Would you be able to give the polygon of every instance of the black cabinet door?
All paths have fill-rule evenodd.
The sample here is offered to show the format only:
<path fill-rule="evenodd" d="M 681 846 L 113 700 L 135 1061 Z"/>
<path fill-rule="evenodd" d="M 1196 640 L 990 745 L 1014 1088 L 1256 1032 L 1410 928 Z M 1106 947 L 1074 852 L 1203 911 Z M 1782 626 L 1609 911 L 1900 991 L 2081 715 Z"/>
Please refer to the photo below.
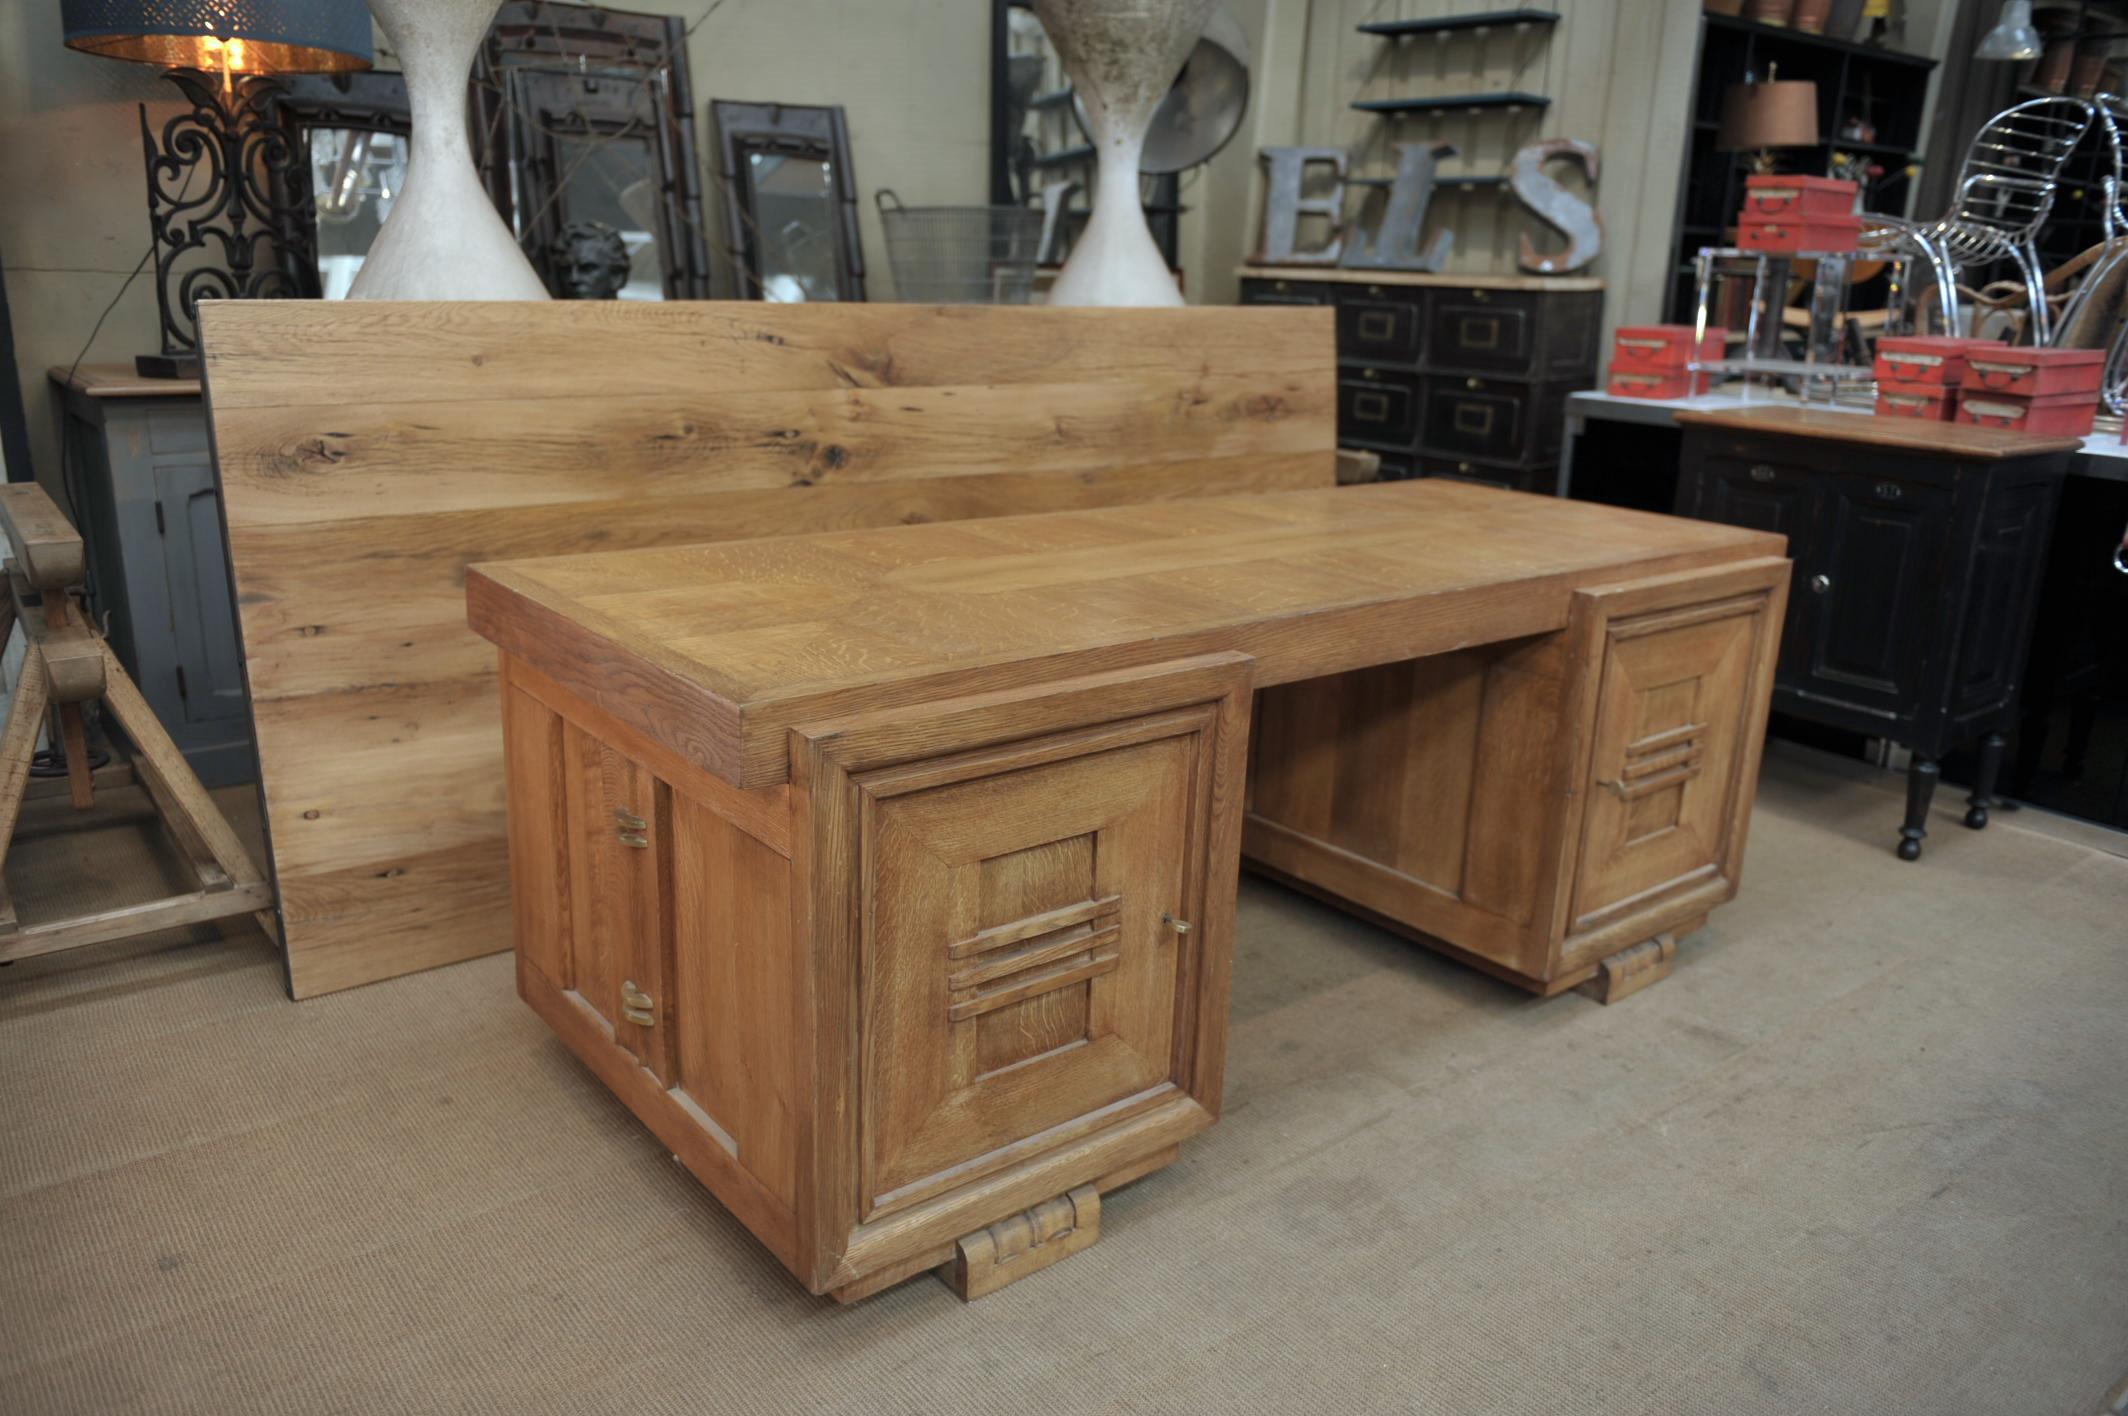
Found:
<path fill-rule="evenodd" d="M 1801 681 L 1782 684 L 1819 697 L 1894 716 L 1911 716 L 1917 709 L 1944 593 L 1953 493 L 1949 485 L 1847 474 L 1827 474 L 1822 479 L 1817 553 L 1798 567 L 1796 601 L 1807 624 Z"/>
<path fill-rule="evenodd" d="M 1699 518 L 1786 536 L 1787 554 L 1797 562 L 1790 589 L 1790 603 L 1784 625 L 1778 675 L 1784 682 L 1807 672 L 1810 633 L 1822 601 L 1806 587 L 1814 567 L 1809 564 L 1821 497 L 1819 474 L 1807 467 L 1789 462 L 1753 457 L 1709 456 L 1701 466 L 1697 506 L 1680 509 Z"/>
<path fill-rule="evenodd" d="M 2047 542 L 2053 528 L 2057 483 L 2037 480 L 1992 488 L 1982 513 L 1970 581 L 1966 592 L 1952 692 L 1952 711 L 1963 714 L 2009 704 L 2022 675 L 2025 649 L 2041 581 Z"/>

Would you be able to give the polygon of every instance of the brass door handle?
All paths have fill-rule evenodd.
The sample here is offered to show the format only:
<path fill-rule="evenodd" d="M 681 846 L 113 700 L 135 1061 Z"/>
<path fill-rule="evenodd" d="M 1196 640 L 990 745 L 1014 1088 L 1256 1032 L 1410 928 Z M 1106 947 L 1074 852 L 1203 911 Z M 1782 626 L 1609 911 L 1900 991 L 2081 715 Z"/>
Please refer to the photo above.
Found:
<path fill-rule="evenodd" d="M 1178 935 L 1187 935 L 1192 927 L 1189 922 L 1178 918 L 1171 913 L 1163 913 L 1162 922 L 1170 928 Z"/>

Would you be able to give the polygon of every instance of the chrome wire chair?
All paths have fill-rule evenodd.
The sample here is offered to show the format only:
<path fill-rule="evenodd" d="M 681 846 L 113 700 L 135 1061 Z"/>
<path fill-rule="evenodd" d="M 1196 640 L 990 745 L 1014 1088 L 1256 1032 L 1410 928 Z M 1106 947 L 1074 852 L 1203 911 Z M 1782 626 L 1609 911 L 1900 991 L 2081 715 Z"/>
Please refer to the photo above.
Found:
<path fill-rule="evenodd" d="M 2048 97 L 2023 102 L 1994 116 L 1974 137 L 1960 170 L 1951 211 L 1936 220 L 1921 222 L 1879 214 L 1865 214 L 1864 251 L 1874 254 L 1911 256 L 1926 260 L 1934 273 L 1946 329 L 1958 329 L 1958 275 L 1962 269 L 2007 258 L 2017 265 L 2031 301 L 2027 332 L 2033 344 L 2046 344 L 2051 328 L 2035 236 L 2052 211 L 2062 169 L 2094 122 L 2094 106 L 2076 98 Z"/>

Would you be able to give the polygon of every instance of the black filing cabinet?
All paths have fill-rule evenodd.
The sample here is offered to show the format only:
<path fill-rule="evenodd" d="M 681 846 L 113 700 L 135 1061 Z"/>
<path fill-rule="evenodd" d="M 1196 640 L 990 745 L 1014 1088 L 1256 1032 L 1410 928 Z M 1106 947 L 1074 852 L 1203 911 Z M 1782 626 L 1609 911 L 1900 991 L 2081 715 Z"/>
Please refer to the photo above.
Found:
<path fill-rule="evenodd" d="M 2020 450 L 2012 439 L 1925 448 L 1898 448 L 1836 435 L 1841 424 L 1858 433 L 1874 421 L 1865 415 L 1817 414 L 1807 435 L 1701 421 L 1685 425 L 1677 513 L 1784 534 L 1795 568 L 1774 696 L 1776 710 L 1902 744 L 1914 754 L 1898 854 L 1918 859 L 1941 755 L 1968 742 L 1979 744 L 1979 767 L 1966 824 L 1984 827 L 2023 673 L 2067 451 Z"/>
<path fill-rule="evenodd" d="M 1527 490 L 1550 491 L 1556 484 L 1567 394 L 1596 383 L 1603 283 L 1595 279 L 1433 275 L 1268 267 L 1243 272 L 1240 297 L 1243 304 L 1333 305 L 1336 309 L 1340 444 L 1379 453 L 1384 477 L 1443 476 Z"/>

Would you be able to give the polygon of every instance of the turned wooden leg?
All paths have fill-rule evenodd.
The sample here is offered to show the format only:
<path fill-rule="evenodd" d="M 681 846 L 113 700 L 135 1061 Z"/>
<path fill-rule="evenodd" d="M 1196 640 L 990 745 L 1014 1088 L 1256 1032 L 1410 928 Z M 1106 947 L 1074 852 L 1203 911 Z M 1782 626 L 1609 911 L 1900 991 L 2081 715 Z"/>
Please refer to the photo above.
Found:
<path fill-rule="evenodd" d="M 1990 806 L 1996 805 L 1995 793 L 2006 746 L 2006 739 L 2001 732 L 1991 732 L 1981 739 L 1973 791 L 1968 799 L 1969 808 L 1963 823 L 1973 830 L 1984 829 L 1988 823 Z"/>
<path fill-rule="evenodd" d="M 1677 934 L 1665 933 L 1634 945 L 1604 959 L 1596 975 L 1578 986 L 1577 990 L 1603 1004 L 1616 1002 L 1668 976 L 1674 964 Z"/>
<path fill-rule="evenodd" d="M 1927 834 L 1925 824 L 1933 795 L 1940 776 L 1940 767 L 1936 760 L 1917 755 L 1912 758 L 1908 774 L 1906 814 L 1900 833 L 1902 839 L 1897 847 L 1897 854 L 1902 860 L 1913 861 L 1920 857 L 1923 839 Z"/>
<path fill-rule="evenodd" d="M 1006 1218 L 957 1241 L 952 1259 L 935 1271 L 964 1301 L 983 1297 L 1091 1246 L 1100 1236 L 1100 1190 L 1090 1183 Z"/>

